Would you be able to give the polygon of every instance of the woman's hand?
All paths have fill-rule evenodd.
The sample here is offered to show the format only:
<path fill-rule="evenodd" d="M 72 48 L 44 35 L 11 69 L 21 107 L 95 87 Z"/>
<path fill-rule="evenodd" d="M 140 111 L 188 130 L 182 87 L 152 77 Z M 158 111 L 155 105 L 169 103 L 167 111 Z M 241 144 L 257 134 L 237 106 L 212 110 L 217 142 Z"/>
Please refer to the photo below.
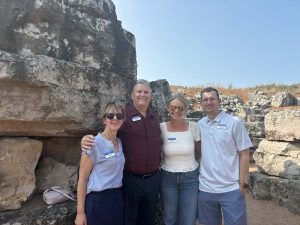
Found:
<path fill-rule="evenodd" d="M 92 135 L 85 135 L 81 140 L 81 149 L 85 150 L 89 150 L 90 148 L 94 146 L 94 136 Z"/>
<path fill-rule="evenodd" d="M 87 225 L 87 221 L 85 213 L 81 214 L 77 214 L 75 221 L 75 224 L 78 225 Z"/>

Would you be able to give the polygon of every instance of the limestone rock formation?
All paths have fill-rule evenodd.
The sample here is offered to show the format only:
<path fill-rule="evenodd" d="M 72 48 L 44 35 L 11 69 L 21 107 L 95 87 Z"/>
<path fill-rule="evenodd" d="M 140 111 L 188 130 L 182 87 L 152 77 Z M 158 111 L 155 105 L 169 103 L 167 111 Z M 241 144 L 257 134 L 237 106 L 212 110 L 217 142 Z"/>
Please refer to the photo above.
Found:
<path fill-rule="evenodd" d="M 254 159 L 256 163 L 257 168 L 263 173 L 274 176 L 277 176 L 288 179 L 300 180 L 300 143 L 285 142 L 271 141 L 264 139 L 259 145 L 254 154 Z"/>
<path fill-rule="evenodd" d="M 126 94 L 128 86 L 132 84 L 132 79 L 92 68 L 82 66 L 78 64 L 61 61 L 45 56 L 31 56 L 25 57 L 0 51 L 0 135 L 21 136 L 68 136 L 75 137 L 81 136 L 88 131 L 99 129 L 97 122 L 97 115 L 102 105 L 113 98 L 117 98 L 124 102 L 126 101 Z"/>
<path fill-rule="evenodd" d="M 41 160 L 53 156 L 54 164 L 48 163 L 49 168 L 44 163 L 39 163 L 37 182 L 40 191 L 49 185 L 61 185 L 73 189 L 76 185 L 76 176 L 72 173 L 76 170 L 80 155 L 79 140 L 85 134 L 90 133 L 94 134 L 101 129 L 97 116 L 102 106 L 108 101 L 117 99 L 124 103 L 128 102 L 128 93 L 136 79 L 136 64 L 135 41 L 134 35 L 122 28 L 121 22 L 117 20 L 114 3 L 110 0 L 2 0 L 0 6 L 0 136 L 9 138 L 1 140 L 0 155 L 5 162 L 1 166 L 0 175 L 1 181 L 0 210 L 19 208 L 21 203 L 27 200 L 35 189 L 35 178 L 34 171 L 44 144 Z M 9 151 L 6 143 L 8 139 L 13 142 Z M 10 164 L 12 156 L 16 164 L 21 164 L 14 167 Z M 54 179 L 55 172 L 61 175 L 59 181 Z M 19 144 L 18 139 L 12 137 L 21 137 L 23 145 Z M 30 140 L 31 148 L 26 137 L 30 137 L 37 140 Z M 26 169 L 21 172 L 19 166 Z M 10 182 L 6 179 L 14 177 Z M 54 165 L 51 171 L 50 165 Z"/>
<path fill-rule="evenodd" d="M 121 28 L 121 22 L 116 19 L 115 7 L 111 0 L 67 0 L 63 1 L 59 0 L 2 0 L 0 10 L 0 49 L 12 53 L 23 55 L 43 55 L 65 61 L 78 63 L 82 65 L 126 76 L 132 77 L 136 77 L 136 63 L 135 44 L 134 35 Z"/>
<path fill-rule="evenodd" d="M 269 176 L 262 174 L 258 172 L 254 172 L 250 174 L 249 183 L 252 196 L 257 199 L 261 199 L 272 200 L 276 202 L 280 205 L 286 207 L 290 211 L 296 214 L 300 215 L 300 180 L 292 180 Z"/>
<path fill-rule="evenodd" d="M 254 197 L 260 199 L 270 199 L 285 207 L 290 211 L 294 213 L 300 214 L 299 208 L 300 202 L 300 157 L 300 145 L 299 141 L 300 135 L 300 112 L 298 107 L 290 108 L 292 107 L 287 108 L 270 109 L 265 117 L 265 126 L 266 138 L 260 142 L 258 149 L 254 152 L 254 157 L 258 170 L 264 174 L 258 173 L 260 172 L 250 174 L 250 186 L 249 190 Z"/>
<path fill-rule="evenodd" d="M 69 0 L 65 1 L 55 0 L 2 0 L 0 10 L 0 136 L 48 136 L 79 137 L 88 132 L 99 130 L 99 126 L 96 116 L 103 104 L 112 99 L 119 98 L 122 102 L 127 102 L 127 93 L 136 78 L 135 37 L 121 27 L 121 22 L 117 20 L 114 4 L 109 0 Z"/>
<path fill-rule="evenodd" d="M 251 92 L 249 95 L 249 100 L 247 104 L 251 106 L 257 106 L 262 109 L 266 109 L 271 107 L 271 99 L 265 92 L 258 90 L 257 91 Z"/>
<path fill-rule="evenodd" d="M 167 103 L 170 97 L 171 97 L 171 93 L 168 81 L 164 79 L 159 80 L 150 82 L 150 86 L 151 85 L 153 99 L 151 103 L 151 106 L 157 109 L 161 121 L 166 121 L 167 117 Z"/>
<path fill-rule="evenodd" d="M 11 209 L 16 209 L 20 208 L 22 203 L 26 201 L 31 196 L 35 189 L 35 183 L 36 179 L 35 174 L 35 169 L 42 150 L 42 142 L 26 138 L 0 138 L 0 207 L 0 211 Z"/>
<path fill-rule="evenodd" d="M 266 137 L 268 140 L 291 141 L 300 141 L 300 109 L 298 108 L 283 108 L 285 109 L 272 110 L 268 113 L 266 114 L 265 119 L 265 127 Z"/>
<path fill-rule="evenodd" d="M 277 107 L 289 106 L 296 105 L 297 103 L 297 99 L 291 94 L 287 92 L 279 92 L 277 93 L 270 98 L 272 99 L 271 104 L 272 106 Z"/>
<path fill-rule="evenodd" d="M 69 166 L 54 160 L 50 157 L 45 157 L 39 162 L 37 171 L 36 172 L 37 182 L 36 184 L 38 193 L 39 192 L 41 192 L 53 186 L 58 186 L 66 188 L 66 189 L 74 191 L 77 187 L 77 167 L 75 166 Z"/>

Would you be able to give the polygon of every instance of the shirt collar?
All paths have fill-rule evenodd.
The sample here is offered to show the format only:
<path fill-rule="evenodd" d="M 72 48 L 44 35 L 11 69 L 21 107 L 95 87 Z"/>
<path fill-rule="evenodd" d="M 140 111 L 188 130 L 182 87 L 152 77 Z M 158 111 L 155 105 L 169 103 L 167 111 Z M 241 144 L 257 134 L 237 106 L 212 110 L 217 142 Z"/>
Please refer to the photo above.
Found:
<path fill-rule="evenodd" d="M 130 118 L 131 117 L 137 115 L 143 116 L 142 115 L 133 105 L 131 106 L 129 106 L 127 112 L 126 112 Z M 154 110 L 150 108 L 148 108 L 146 114 L 146 118 L 155 116 L 155 110 Z"/>
<path fill-rule="evenodd" d="M 215 122 L 220 123 L 222 118 L 224 117 L 225 112 L 222 110 L 221 110 L 215 119 L 211 120 L 209 120 L 208 116 L 207 119 L 207 123 L 212 122 L 210 123 Z"/>

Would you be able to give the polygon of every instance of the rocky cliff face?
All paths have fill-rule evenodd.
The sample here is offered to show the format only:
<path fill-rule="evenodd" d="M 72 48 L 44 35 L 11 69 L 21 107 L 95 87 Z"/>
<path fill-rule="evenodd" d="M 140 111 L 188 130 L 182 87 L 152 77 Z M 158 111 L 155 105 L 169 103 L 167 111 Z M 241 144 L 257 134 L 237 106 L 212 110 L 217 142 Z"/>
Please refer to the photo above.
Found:
<path fill-rule="evenodd" d="M 114 4 L 109 0 L 9 0 L 3 0 L 0 4 L 0 137 L 0 171 L 1 185 L 0 210 L 15 209 L 20 208 L 22 203 L 27 201 L 36 190 L 42 191 L 50 186 L 60 185 L 69 188 L 74 188 L 73 180 L 80 154 L 79 140 L 85 133 L 96 133 L 100 128 L 97 117 L 102 105 L 113 99 L 118 99 L 124 103 L 128 102 L 128 92 L 136 79 L 135 37 L 121 27 L 121 22 L 117 20 Z M 20 168 L 26 168 L 22 173 Z M 39 169 L 35 172 L 37 164 Z"/>
<path fill-rule="evenodd" d="M 120 21 L 117 20 L 114 4 L 109 0 L 24 0 L 20 1 L 16 0 L 2 0 L 0 7 L 0 24 L 1 28 L 0 37 L 0 49 L 4 51 L 25 56 L 32 55 L 42 55 L 61 60 L 78 63 L 83 66 L 87 66 L 132 78 L 136 78 L 136 65 L 135 42 L 134 36 L 122 28 Z"/>
<path fill-rule="evenodd" d="M 116 98 L 125 104 L 130 102 L 130 91 L 136 79 L 136 64 L 135 41 L 134 35 L 122 28 L 121 22 L 117 20 L 114 4 L 109 0 L 2 0 L 0 4 L 0 169 L 0 211 L 18 209 L 22 206 L 21 210 L 14 212 L 8 211 L 0 215 L 0 223 L 41 224 L 73 224 L 75 209 L 74 204 L 54 207 L 49 211 L 39 195 L 39 205 L 32 204 L 32 196 L 52 186 L 62 186 L 72 190 L 76 190 L 77 176 L 77 167 L 80 156 L 80 138 L 87 133 L 95 134 L 101 129 L 97 116 L 103 104 Z M 151 82 L 154 99 L 151 106 L 164 110 L 170 91 L 169 84 L 165 79 Z M 166 115 L 165 111 L 159 110 L 160 118 L 164 119 Z M 36 208 L 32 213 L 26 212 L 26 208 Z M 24 215 L 30 216 L 25 219 Z"/>

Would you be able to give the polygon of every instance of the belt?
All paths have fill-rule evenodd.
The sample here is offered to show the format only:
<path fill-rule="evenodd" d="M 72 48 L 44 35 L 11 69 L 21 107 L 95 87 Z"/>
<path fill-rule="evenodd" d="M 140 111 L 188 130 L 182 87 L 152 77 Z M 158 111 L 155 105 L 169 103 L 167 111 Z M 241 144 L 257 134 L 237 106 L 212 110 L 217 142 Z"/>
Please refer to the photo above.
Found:
<path fill-rule="evenodd" d="M 124 171 L 128 174 L 132 175 L 145 179 L 152 177 L 153 175 L 157 173 L 158 170 L 154 171 L 153 173 L 145 174 L 138 174 L 126 171 Z"/>

